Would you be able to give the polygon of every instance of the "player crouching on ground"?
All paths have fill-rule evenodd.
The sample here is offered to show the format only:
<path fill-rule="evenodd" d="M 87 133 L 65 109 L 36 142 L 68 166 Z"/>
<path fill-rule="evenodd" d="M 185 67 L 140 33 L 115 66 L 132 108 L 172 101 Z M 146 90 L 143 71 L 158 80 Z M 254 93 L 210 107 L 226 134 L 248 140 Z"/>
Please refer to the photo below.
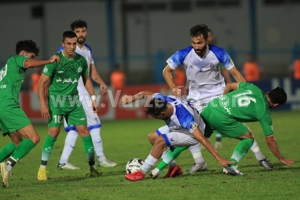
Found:
<path fill-rule="evenodd" d="M 223 159 L 217 152 L 211 144 L 202 133 L 205 125 L 198 112 L 198 111 L 189 105 L 188 102 L 178 97 L 172 96 L 164 96 L 161 94 L 148 91 L 143 91 L 133 96 L 123 96 L 120 102 L 122 104 L 127 104 L 146 97 L 149 103 L 146 103 L 147 107 L 146 113 L 150 115 L 154 118 L 164 120 L 170 129 L 161 132 L 161 136 L 159 136 L 155 142 L 151 152 L 148 156 L 141 168 L 141 170 L 134 173 L 126 175 L 125 178 L 131 181 L 136 181 L 143 180 L 147 171 L 151 169 L 152 167 L 161 156 L 163 160 L 168 159 L 168 155 L 166 151 L 167 146 L 174 147 L 181 147 L 185 149 L 190 146 L 197 144 L 199 142 L 204 145 L 209 152 L 214 156 L 221 166 L 227 168 L 227 165 L 235 163 L 234 162 Z M 182 174 L 181 168 L 177 165 L 170 168 L 169 172 L 165 177 L 170 177 Z M 159 175 L 159 171 L 156 171 L 156 175 L 152 173 L 152 177 L 155 178 Z"/>

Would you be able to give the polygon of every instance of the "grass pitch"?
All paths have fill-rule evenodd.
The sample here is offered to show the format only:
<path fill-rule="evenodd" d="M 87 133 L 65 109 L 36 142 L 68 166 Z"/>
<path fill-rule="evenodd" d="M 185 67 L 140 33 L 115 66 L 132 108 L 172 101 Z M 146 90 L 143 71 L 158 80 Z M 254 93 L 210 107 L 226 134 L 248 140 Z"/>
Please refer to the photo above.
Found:
<path fill-rule="evenodd" d="M 269 150 L 266 143 L 259 123 L 248 123 L 263 153 L 276 167 L 268 171 L 259 166 L 252 152 L 248 153 L 240 163 L 238 168 L 246 175 L 238 177 L 225 176 L 221 173 L 222 169 L 213 157 L 205 149 L 202 153 L 208 165 L 208 170 L 191 175 L 184 174 L 180 177 L 171 179 L 163 179 L 163 173 L 158 179 L 153 180 L 148 176 L 144 181 L 130 182 L 124 179 L 126 162 L 132 158 L 139 157 L 145 159 L 152 148 L 147 140 L 147 134 L 164 125 L 162 121 L 149 119 L 113 121 L 104 121 L 101 133 L 106 157 L 118 163 L 118 167 L 110 168 L 99 168 L 103 175 L 97 178 L 84 177 L 88 170 L 88 166 L 81 141 L 79 137 L 69 162 L 81 168 L 80 170 L 57 170 L 56 168 L 64 143 L 66 133 L 62 131 L 56 143 L 47 166 L 49 181 L 41 182 L 36 180 L 37 173 L 40 163 L 42 146 L 47 133 L 47 125 L 39 125 L 35 126 L 41 138 L 41 142 L 25 157 L 14 167 L 9 188 L 0 188 L 0 200 L 27 199 L 33 200 L 60 199 L 65 200 L 113 199 L 186 199 L 299 199 L 300 177 L 300 158 L 299 121 L 300 117 L 299 112 L 272 112 L 275 134 L 280 150 L 285 157 L 294 159 L 296 163 L 292 166 L 284 166 Z M 223 143 L 223 148 L 217 151 L 225 158 L 230 157 L 238 140 L 224 138 Z M 193 158 L 187 149 L 176 161 L 186 171 L 193 163 Z M 9 143 L 9 138 L 5 137 L 0 140 L 0 146 Z M 214 143 L 214 135 L 209 140 Z"/>

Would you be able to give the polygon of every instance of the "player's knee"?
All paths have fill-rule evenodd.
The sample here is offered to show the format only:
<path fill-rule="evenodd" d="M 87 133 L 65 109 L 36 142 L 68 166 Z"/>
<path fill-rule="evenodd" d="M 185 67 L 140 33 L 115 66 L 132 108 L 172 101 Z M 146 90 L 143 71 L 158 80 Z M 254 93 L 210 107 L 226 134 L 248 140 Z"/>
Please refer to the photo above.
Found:
<path fill-rule="evenodd" d="M 35 135 L 31 137 L 30 138 L 35 145 L 37 145 L 39 143 L 40 139 L 39 135 L 35 134 L 37 135 Z"/>
<path fill-rule="evenodd" d="M 162 147 L 166 146 L 165 141 L 163 137 L 164 136 L 158 136 L 155 142 L 155 145 L 158 146 L 162 146 Z"/>
<path fill-rule="evenodd" d="M 153 132 L 149 134 L 148 137 L 149 142 L 153 145 L 155 142 L 158 136 L 156 132 Z"/>

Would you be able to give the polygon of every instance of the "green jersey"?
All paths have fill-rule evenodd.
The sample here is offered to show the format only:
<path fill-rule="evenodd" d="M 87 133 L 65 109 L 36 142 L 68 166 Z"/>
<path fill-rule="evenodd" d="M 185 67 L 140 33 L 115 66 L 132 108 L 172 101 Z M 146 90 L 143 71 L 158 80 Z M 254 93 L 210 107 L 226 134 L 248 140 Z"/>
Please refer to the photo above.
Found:
<path fill-rule="evenodd" d="M 264 135 L 268 136 L 273 134 L 272 121 L 270 114 L 269 109 L 267 98 L 265 93 L 252 83 L 246 83 L 242 82 L 238 84 L 238 90 L 233 91 L 227 94 L 215 99 L 210 102 L 210 106 L 213 107 L 212 112 L 217 115 L 222 114 L 241 122 L 254 122 L 259 121 L 262 127 Z"/>
<path fill-rule="evenodd" d="M 11 57 L 7 62 L 5 66 L 0 70 L 0 98 L 1 100 L 8 99 L 13 99 L 17 102 L 19 102 L 19 94 L 21 86 L 25 77 L 26 70 L 28 70 L 24 67 L 24 63 L 26 59 L 27 61 L 27 57 L 21 55 L 18 55 Z"/>
<path fill-rule="evenodd" d="M 82 56 L 76 53 L 74 57 L 69 59 L 64 56 L 62 52 L 61 52 L 57 54 L 60 58 L 60 63 L 55 62 L 51 64 L 46 65 L 44 68 L 43 73 L 48 76 L 50 77 L 50 81 L 49 96 L 50 98 L 50 95 L 71 95 L 73 95 L 71 96 L 78 95 L 77 85 L 78 87 L 78 81 L 81 76 L 87 76 L 88 74 L 88 68 L 86 59 Z"/>

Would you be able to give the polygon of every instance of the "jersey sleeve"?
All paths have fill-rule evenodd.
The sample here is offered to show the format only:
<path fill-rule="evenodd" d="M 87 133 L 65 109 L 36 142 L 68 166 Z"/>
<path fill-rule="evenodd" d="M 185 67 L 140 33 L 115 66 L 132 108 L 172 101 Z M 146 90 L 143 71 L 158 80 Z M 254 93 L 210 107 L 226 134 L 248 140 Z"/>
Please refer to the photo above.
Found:
<path fill-rule="evenodd" d="M 184 61 L 189 52 L 193 49 L 192 48 L 191 46 L 189 47 L 178 51 L 174 54 L 166 61 L 169 66 L 174 70 L 177 67 L 183 64 Z"/>
<path fill-rule="evenodd" d="M 17 65 L 18 66 L 22 68 L 26 68 L 24 67 L 24 63 L 28 58 L 25 56 L 17 56 L 15 59 L 15 61 Z"/>
<path fill-rule="evenodd" d="M 198 127 L 198 125 L 194 120 L 194 116 L 187 110 L 182 106 L 176 106 L 176 115 L 181 126 L 186 129 L 191 133 Z"/>
<path fill-rule="evenodd" d="M 213 45 L 209 45 L 210 50 L 215 54 L 220 63 L 224 65 L 224 68 L 225 66 L 227 70 L 233 69 L 232 68 L 234 67 L 234 63 L 228 54 L 225 50 L 219 47 Z"/>
<path fill-rule="evenodd" d="M 252 83 L 240 82 L 238 84 L 238 89 L 241 89 L 247 87 L 247 86 L 252 85 Z"/>
<path fill-rule="evenodd" d="M 266 111 L 264 115 L 259 119 L 263 132 L 264 135 L 267 136 L 273 135 L 273 128 L 272 119 L 270 113 L 271 112 Z"/>
<path fill-rule="evenodd" d="M 56 62 L 53 63 L 45 65 L 44 69 L 43 70 L 43 74 L 44 74 L 50 77 L 53 75 L 56 65 Z"/>
<path fill-rule="evenodd" d="M 89 50 L 89 52 L 90 56 L 88 57 L 89 61 L 90 64 L 94 64 L 93 53 L 91 46 L 87 44 L 84 44 L 86 48 L 87 47 Z"/>

